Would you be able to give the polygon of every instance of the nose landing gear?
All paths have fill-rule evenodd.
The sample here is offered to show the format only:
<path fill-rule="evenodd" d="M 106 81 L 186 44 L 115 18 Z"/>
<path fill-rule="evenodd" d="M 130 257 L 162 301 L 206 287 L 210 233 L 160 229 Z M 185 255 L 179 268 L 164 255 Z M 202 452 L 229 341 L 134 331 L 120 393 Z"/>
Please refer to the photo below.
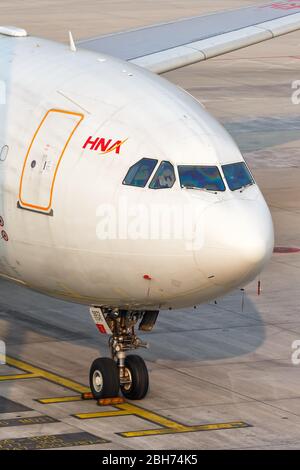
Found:
<path fill-rule="evenodd" d="M 90 388 L 95 399 L 110 398 L 117 396 L 120 388 L 125 398 L 133 400 L 140 400 L 146 396 L 149 386 L 149 374 L 144 360 L 139 355 L 125 355 L 129 351 L 135 350 L 141 347 L 148 348 L 147 344 L 141 341 L 135 333 L 135 325 L 141 320 L 139 329 L 145 331 L 151 331 L 155 324 L 159 311 L 133 312 L 122 310 L 106 310 L 92 307 L 90 311 L 98 329 L 101 333 L 110 334 L 109 344 L 112 358 L 99 358 L 94 361 L 90 370 Z"/>

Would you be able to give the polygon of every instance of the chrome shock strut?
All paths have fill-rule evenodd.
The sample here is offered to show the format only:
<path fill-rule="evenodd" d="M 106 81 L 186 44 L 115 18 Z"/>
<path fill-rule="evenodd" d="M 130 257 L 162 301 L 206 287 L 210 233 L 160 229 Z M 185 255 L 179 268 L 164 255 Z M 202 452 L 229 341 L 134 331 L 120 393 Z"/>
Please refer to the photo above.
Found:
<path fill-rule="evenodd" d="M 135 350 L 141 347 L 144 348 L 148 348 L 148 344 L 142 341 L 135 333 L 135 326 L 142 316 L 144 312 L 132 312 L 124 310 L 114 310 L 107 315 L 106 320 L 112 332 L 112 335 L 109 340 L 109 347 L 111 351 L 111 355 L 118 365 L 121 385 L 126 385 L 130 380 L 125 366 L 126 354 L 128 351 Z"/>

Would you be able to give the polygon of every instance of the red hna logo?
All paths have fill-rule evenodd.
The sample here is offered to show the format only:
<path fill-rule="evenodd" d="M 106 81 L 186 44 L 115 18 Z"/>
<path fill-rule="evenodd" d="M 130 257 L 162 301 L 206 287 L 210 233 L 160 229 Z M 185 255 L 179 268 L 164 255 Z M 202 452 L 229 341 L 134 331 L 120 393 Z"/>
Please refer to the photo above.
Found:
<path fill-rule="evenodd" d="M 128 139 L 122 140 L 124 141 L 118 140 L 114 142 L 110 139 L 107 140 L 104 138 L 97 137 L 95 140 L 91 135 L 87 140 L 83 146 L 83 149 L 89 148 L 91 150 L 97 151 L 99 150 L 101 154 L 105 154 L 113 152 L 120 155 L 120 151 L 121 147 Z"/>

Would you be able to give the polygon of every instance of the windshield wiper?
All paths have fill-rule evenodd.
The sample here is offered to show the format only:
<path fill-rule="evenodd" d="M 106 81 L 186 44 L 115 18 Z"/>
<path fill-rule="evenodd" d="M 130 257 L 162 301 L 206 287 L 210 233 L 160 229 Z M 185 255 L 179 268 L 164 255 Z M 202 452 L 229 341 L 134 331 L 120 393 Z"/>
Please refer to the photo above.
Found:
<path fill-rule="evenodd" d="M 241 188 L 237 189 L 238 190 L 242 193 L 243 192 L 249 187 L 253 185 L 253 183 L 251 182 L 247 184 L 242 186 Z"/>
<path fill-rule="evenodd" d="M 212 190 L 207 188 L 202 188 L 200 187 L 185 185 L 180 186 L 184 189 L 194 189 L 200 191 L 208 192 L 210 193 L 217 194 L 217 191 L 216 190 Z"/>

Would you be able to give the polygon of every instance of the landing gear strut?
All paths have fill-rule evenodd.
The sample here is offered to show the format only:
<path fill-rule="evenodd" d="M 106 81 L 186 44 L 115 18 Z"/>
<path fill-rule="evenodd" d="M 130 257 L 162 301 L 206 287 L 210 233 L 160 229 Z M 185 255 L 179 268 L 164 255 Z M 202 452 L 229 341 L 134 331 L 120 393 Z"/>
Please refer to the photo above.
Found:
<path fill-rule="evenodd" d="M 140 356 L 133 354 L 127 356 L 127 352 L 135 350 L 141 347 L 148 348 L 147 344 L 141 341 L 137 336 L 135 332 L 135 326 L 140 321 L 139 329 L 143 331 L 152 331 L 159 312 L 155 311 L 133 312 L 119 309 L 109 310 L 93 307 L 90 311 L 98 329 L 102 333 L 110 335 L 109 344 L 112 358 L 99 358 L 94 361 L 90 370 L 90 388 L 95 399 L 110 398 L 117 396 L 120 388 L 125 398 L 133 400 L 140 400 L 146 396 L 149 386 L 149 377 L 147 368 L 145 362 Z"/>

